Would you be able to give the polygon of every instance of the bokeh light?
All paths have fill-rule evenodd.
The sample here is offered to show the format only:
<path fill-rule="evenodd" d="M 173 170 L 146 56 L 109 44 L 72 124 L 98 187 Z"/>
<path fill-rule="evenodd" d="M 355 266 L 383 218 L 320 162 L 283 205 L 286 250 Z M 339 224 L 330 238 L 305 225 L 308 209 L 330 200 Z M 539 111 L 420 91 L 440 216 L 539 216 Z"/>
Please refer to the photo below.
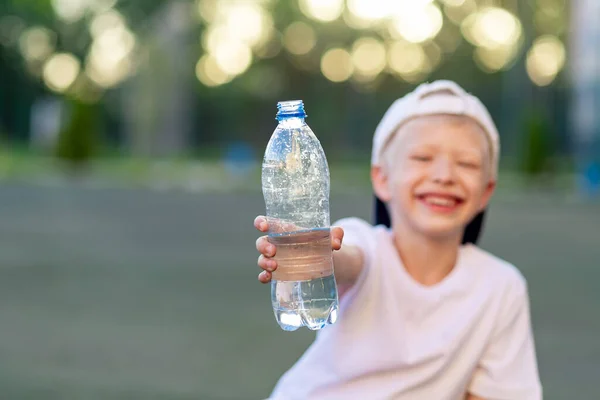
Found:
<path fill-rule="evenodd" d="M 265 1 L 250 1 L 236 0 L 229 1 L 199 0 L 198 9 L 200 15 L 208 24 L 201 37 L 202 46 L 209 57 L 199 60 L 196 69 L 198 79 L 205 85 L 214 86 L 223 84 L 248 70 L 255 55 L 260 58 L 271 58 L 278 54 L 281 48 L 281 39 L 274 27 L 274 23 L 271 15 L 265 7 Z M 307 44 L 296 40 L 291 46 L 292 52 Z"/>
<path fill-rule="evenodd" d="M 546 86 L 553 82 L 557 75 L 564 66 L 565 60 L 565 50 L 564 45 L 557 37 L 549 35 L 544 35 L 535 40 L 527 54 L 526 63 L 527 72 L 533 83 L 539 86 Z"/>
<path fill-rule="evenodd" d="M 386 0 L 347 0 L 347 6 L 350 13 L 358 20 L 365 21 L 367 24 L 371 22 L 381 20 L 388 17 L 392 13 L 393 2 Z"/>
<path fill-rule="evenodd" d="M 483 71 L 491 73 L 508 68 L 516 58 L 522 45 L 523 39 L 523 30 L 521 22 L 515 15 L 504 9 L 496 7 L 488 7 L 480 10 L 465 18 L 461 26 L 461 30 L 465 39 L 476 47 L 473 56 L 476 63 Z"/>
<path fill-rule="evenodd" d="M 345 24 L 349 27 L 354 29 L 361 30 L 368 29 L 373 27 L 373 21 L 365 19 L 363 19 L 349 11 L 348 8 L 345 8 L 343 14 L 342 12 L 342 17 Z"/>
<path fill-rule="evenodd" d="M 225 27 L 220 25 L 213 24 L 207 28 L 204 32 L 202 36 L 202 46 L 207 52 L 212 53 L 216 52 L 219 47 L 221 42 L 229 39 L 230 37 L 229 33 Z"/>
<path fill-rule="evenodd" d="M 465 18 L 473 14 L 477 9 L 477 5 L 475 0 L 459 0 L 457 1 L 444 1 L 444 13 L 450 21 L 457 25 L 461 25 Z"/>
<path fill-rule="evenodd" d="M 295 56 L 291 62 L 301 69 L 313 71 L 318 67 L 330 81 L 341 82 L 351 79 L 365 83 L 372 81 L 386 69 L 398 77 L 410 81 L 423 79 L 440 65 L 444 54 L 453 54 L 463 38 L 475 46 L 473 57 L 476 64 L 486 72 L 496 72 L 511 67 L 523 44 L 523 27 L 519 18 L 507 10 L 488 2 L 480 3 L 472 0 L 296 0 L 300 11 L 309 18 L 324 23 L 334 21 L 342 16 L 350 27 L 377 32 L 390 42 L 386 44 L 374 37 L 363 37 L 356 40 L 351 49 L 333 48 L 325 52 L 319 60 L 313 56 L 319 36 L 316 29 L 305 21 L 293 21 L 280 33 L 275 28 L 269 0 L 195 0 L 198 14 L 206 24 L 201 37 L 205 54 L 196 63 L 196 76 L 206 86 L 217 86 L 229 82 L 249 69 L 255 58 L 272 58 L 284 48 Z M 103 88 L 113 87 L 131 75 L 135 70 L 134 51 L 137 42 L 123 15 L 114 9 L 118 0 L 51 0 L 51 5 L 58 18 L 67 23 L 74 23 L 84 18 L 88 20 L 92 43 L 86 59 L 86 74 L 93 83 Z M 564 64 L 564 45 L 556 37 L 564 28 L 565 0 L 538 0 L 532 17 L 537 31 L 544 35 L 537 40 L 527 54 L 527 73 L 536 84 L 543 85 L 552 82 Z M 38 74 L 44 61 L 55 51 L 55 33 L 41 26 L 33 26 L 19 35 L 19 49 L 27 61 L 38 61 Z M 444 14 L 453 24 L 444 25 Z"/>
<path fill-rule="evenodd" d="M 212 4 L 215 9 L 210 23 L 204 33 L 202 38 L 205 49 L 209 51 L 214 52 L 219 45 L 221 41 L 231 39 L 242 42 L 252 48 L 257 48 L 262 46 L 270 40 L 274 30 L 272 17 L 259 3 L 238 1 L 233 2 L 211 3 L 200 3 L 203 4 Z"/>
<path fill-rule="evenodd" d="M 355 41 L 352 47 L 352 62 L 354 66 L 354 72 L 359 80 L 370 80 L 372 79 L 382 72 L 386 65 L 386 49 L 382 42 L 372 37 L 364 37 Z"/>
<path fill-rule="evenodd" d="M 306 54 L 312 50 L 316 43 L 316 34 L 313 28 L 309 25 L 303 22 L 295 22 L 288 26 L 284 32 L 283 39 L 284 45 L 289 52 L 293 54 L 300 55 Z"/>
<path fill-rule="evenodd" d="M 132 72 L 133 67 L 132 62 L 129 58 L 124 58 L 120 60 L 106 65 L 99 62 L 89 61 L 86 64 L 86 73 L 91 80 L 97 85 L 106 89 L 116 86 L 127 78 Z M 93 58 L 87 60 L 95 60 Z"/>
<path fill-rule="evenodd" d="M 420 2 L 401 3 L 403 7 L 399 7 L 390 25 L 390 33 L 396 37 L 401 37 L 406 40 L 413 43 L 421 43 L 434 38 L 439 32 L 443 25 L 443 16 L 437 5 L 433 3 Z"/>
<path fill-rule="evenodd" d="M 76 22 L 82 18 L 87 10 L 90 4 L 90 0 L 51 0 L 52 7 L 58 18 L 68 23 L 72 23 Z"/>
<path fill-rule="evenodd" d="M 203 21 L 210 23 L 212 23 L 217 13 L 217 0 L 198 0 L 197 6 L 198 14 Z"/>
<path fill-rule="evenodd" d="M 449 6 L 454 7 L 460 7 L 464 5 L 466 1 L 467 0 L 441 0 L 442 3 Z"/>
<path fill-rule="evenodd" d="M 233 3 L 228 7 L 222 17 L 223 21 L 221 22 L 225 27 L 232 37 L 236 38 L 252 47 L 267 40 L 273 23 L 272 18 L 260 5 L 250 2 Z"/>
<path fill-rule="evenodd" d="M 413 82 L 423 78 L 431 71 L 431 65 L 425 52 L 422 45 L 400 40 L 392 43 L 389 47 L 387 60 L 390 70 L 403 79 L 409 82 Z"/>
<path fill-rule="evenodd" d="M 252 59 L 252 54 L 250 48 L 243 43 L 235 40 L 228 40 L 222 41 L 213 54 L 215 60 L 221 69 L 228 74 L 237 75 L 246 71 L 250 66 Z"/>
<path fill-rule="evenodd" d="M 468 41 L 476 46 L 492 49 L 503 46 L 512 46 L 516 44 L 522 33 L 522 27 L 518 18 L 503 8 L 491 7 L 481 10 L 471 15 L 464 20 L 461 26 L 462 33 Z"/>
<path fill-rule="evenodd" d="M 28 61 L 40 61 L 45 59 L 54 51 L 55 41 L 55 34 L 48 29 L 40 26 L 34 26 L 24 31 L 19 40 L 19 44 L 20 50 L 24 57 Z"/>
<path fill-rule="evenodd" d="M 322 74 L 329 80 L 333 82 L 342 82 L 348 80 L 351 76 L 354 70 L 352 58 L 349 52 L 342 48 L 332 48 L 325 52 L 321 59 L 320 65 Z"/>
<path fill-rule="evenodd" d="M 214 57 L 209 54 L 206 54 L 201 57 L 196 66 L 196 75 L 199 81 L 205 85 L 211 87 L 224 84 L 230 81 L 234 77 L 222 70 Z"/>
<path fill-rule="evenodd" d="M 344 0 L 299 0 L 300 10 L 308 17 L 321 22 L 329 22 L 339 18 L 344 8 Z"/>
<path fill-rule="evenodd" d="M 473 56 L 476 63 L 482 70 L 489 73 L 493 73 L 507 68 L 516 57 L 518 46 L 503 46 L 492 49 L 481 47 L 476 48 Z"/>
<path fill-rule="evenodd" d="M 86 61 L 86 72 L 92 81 L 104 88 L 110 88 L 120 83 L 128 77 L 133 72 L 132 53 L 136 45 L 136 39 L 133 33 L 126 27 L 120 25 L 116 25 L 101 32 L 93 41 L 90 52 Z"/>
<path fill-rule="evenodd" d="M 75 81 L 80 71 L 80 62 L 74 55 L 67 53 L 57 53 L 50 57 L 46 62 L 43 68 L 43 78 L 46 85 L 52 90 L 59 93 L 65 92 Z"/>
<path fill-rule="evenodd" d="M 89 27 L 89 31 L 93 38 L 97 38 L 103 34 L 106 30 L 124 28 L 126 25 L 125 21 L 123 17 L 118 11 L 114 10 L 110 10 L 96 15 L 91 21 Z"/>

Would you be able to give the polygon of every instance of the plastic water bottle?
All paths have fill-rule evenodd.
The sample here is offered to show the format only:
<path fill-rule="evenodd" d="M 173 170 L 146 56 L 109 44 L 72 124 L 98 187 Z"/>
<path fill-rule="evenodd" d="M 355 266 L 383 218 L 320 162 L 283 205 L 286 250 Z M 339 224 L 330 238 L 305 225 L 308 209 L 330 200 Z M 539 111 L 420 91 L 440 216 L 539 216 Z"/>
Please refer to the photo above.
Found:
<path fill-rule="evenodd" d="M 277 248 L 275 258 L 279 267 L 273 272 L 271 287 L 271 299 L 276 320 L 283 330 L 294 331 L 303 325 L 315 331 L 335 322 L 338 308 L 337 286 L 334 277 L 330 232 L 329 198 L 330 190 L 330 176 L 326 157 L 319 141 L 305 121 L 306 116 L 302 100 L 278 102 L 277 119 L 279 123 L 266 148 L 262 169 L 262 187 L 266 209 L 266 215 L 269 226 L 268 238 Z"/>

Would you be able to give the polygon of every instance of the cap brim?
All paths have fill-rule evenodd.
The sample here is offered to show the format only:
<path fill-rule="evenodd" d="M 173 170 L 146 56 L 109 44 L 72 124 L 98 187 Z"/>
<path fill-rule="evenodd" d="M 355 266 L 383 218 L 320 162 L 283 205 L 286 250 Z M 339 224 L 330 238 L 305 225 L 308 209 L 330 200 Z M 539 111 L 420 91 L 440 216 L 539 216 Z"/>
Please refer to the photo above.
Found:
<path fill-rule="evenodd" d="M 464 244 L 469 243 L 476 244 L 480 236 L 482 230 L 484 217 L 486 210 L 483 210 L 475 216 L 473 220 L 468 224 L 463 234 L 462 243 Z M 375 203 L 374 206 L 374 225 L 383 225 L 387 227 L 391 227 L 391 221 L 389 213 L 385 204 L 376 196 L 374 196 Z"/>

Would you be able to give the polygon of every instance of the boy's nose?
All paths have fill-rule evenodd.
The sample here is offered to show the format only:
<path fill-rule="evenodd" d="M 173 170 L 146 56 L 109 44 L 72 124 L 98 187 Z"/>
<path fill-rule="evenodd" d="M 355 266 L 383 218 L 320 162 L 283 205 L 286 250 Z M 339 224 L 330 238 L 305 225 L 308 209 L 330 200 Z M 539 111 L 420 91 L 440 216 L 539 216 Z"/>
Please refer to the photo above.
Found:
<path fill-rule="evenodd" d="M 453 183 L 455 179 L 454 172 L 454 167 L 451 161 L 447 159 L 443 158 L 438 158 L 435 162 L 433 166 L 432 176 L 434 181 L 438 183 L 445 184 L 449 184 Z"/>

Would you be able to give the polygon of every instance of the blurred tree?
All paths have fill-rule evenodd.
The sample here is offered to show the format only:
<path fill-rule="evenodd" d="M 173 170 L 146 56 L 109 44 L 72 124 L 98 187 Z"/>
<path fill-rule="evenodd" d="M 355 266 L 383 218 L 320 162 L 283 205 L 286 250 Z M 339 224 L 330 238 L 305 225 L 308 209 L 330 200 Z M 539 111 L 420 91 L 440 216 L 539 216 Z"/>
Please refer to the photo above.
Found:
<path fill-rule="evenodd" d="M 550 179 L 554 171 L 556 160 L 556 147 L 553 132 L 548 120 L 544 113 L 538 110 L 533 110 L 528 112 L 524 123 L 523 136 L 523 144 L 521 148 L 520 167 L 521 172 L 530 178 L 537 178 L 543 175 Z"/>
<path fill-rule="evenodd" d="M 91 54 L 99 66 L 106 67 L 123 53 L 127 53 L 125 64 L 138 76 L 131 79 L 129 73 L 114 84 L 99 85 L 89 97 L 98 102 L 99 109 L 110 108 L 115 118 L 112 129 L 122 129 L 120 145 L 131 153 L 174 155 L 198 153 L 210 147 L 217 148 L 230 141 L 240 140 L 257 147 L 263 147 L 274 126 L 275 103 L 280 100 L 303 99 L 307 105 L 312 126 L 327 148 L 343 156 L 354 153 L 367 156 L 374 128 L 389 104 L 424 80 L 451 79 L 482 98 L 502 130 L 504 149 L 516 155 L 518 146 L 510 144 L 520 139 L 517 112 L 532 101 L 527 94 L 530 84 L 525 73 L 523 56 L 534 32 L 534 17 L 549 4 L 557 10 L 564 0 L 528 1 L 507 0 L 484 3 L 505 8 L 519 17 L 518 24 L 507 23 L 507 14 L 487 15 L 501 21 L 484 29 L 488 39 L 499 40 L 514 36 L 510 30 L 523 24 L 524 45 L 517 58 L 502 67 L 483 69 L 480 58 L 476 63 L 478 40 L 466 37 L 461 22 L 449 16 L 447 2 L 433 1 L 443 15 L 443 28 L 436 37 L 417 44 L 432 69 L 428 74 L 417 68 L 416 76 L 398 75 L 389 64 L 370 83 L 352 75 L 347 81 L 336 83 L 326 80 L 320 68 L 321 56 L 334 46 L 352 53 L 357 39 L 368 37 L 387 47 L 396 39 L 384 23 L 364 29 L 352 27 L 346 11 L 331 21 L 325 22 L 306 12 L 306 7 L 331 7 L 317 1 L 253 1 L 267 14 L 263 22 L 276 49 L 268 55 L 258 47 L 252 49 L 249 62 L 243 72 L 219 71 L 213 53 L 212 75 L 214 82 L 200 79 L 196 62 L 210 53 L 207 43 L 212 41 L 223 64 L 239 60 L 240 52 L 226 52 L 233 48 L 221 31 L 214 29 L 236 5 L 248 5 L 244 1 L 198 0 L 144 0 L 88 1 L 91 8 L 69 22 L 55 9 L 57 4 L 68 4 L 69 0 L 0 0 L 0 39 L 2 34 L 2 16 L 13 16 L 20 20 L 20 31 L 38 26 L 48 29 L 55 38 L 51 52 L 71 53 L 78 61 L 76 82 L 60 93 L 67 98 L 80 99 L 81 81 L 90 82 L 88 64 Z M 24 58 L 18 42 L 6 47 L 0 40 L 0 73 L 9 79 L 0 82 L 0 93 L 19 93 L 21 103 L 32 103 L 37 91 L 23 99 L 24 85 L 12 78 L 20 73 L 39 93 L 48 90 L 42 72 L 45 59 L 35 68 Z M 100 55 L 91 51 L 95 42 L 90 25 L 99 11 L 98 7 L 112 6 L 125 23 L 121 52 L 107 39 Z M 315 45 L 305 54 L 295 54 L 283 38 L 291 25 L 299 23 L 313 33 Z M 7 123 L 15 113 L 12 94 L 0 96 L 0 120 L 9 129 L 16 124 Z M 524 152 L 522 168 L 533 171 L 538 156 Z M 237 28 L 237 22 L 227 26 L 241 36 L 236 39 L 248 43 L 247 26 Z M 467 0 L 462 3 L 471 17 L 479 9 L 475 0 Z M 501 53 L 480 53 L 488 55 L 488 62 L 494 64 Z M 199 12 L 199 6 L 214 10 L 211 18 Z M 181 18 L 181 12 L 167 12 L 180 6 L 189 18 Z M 554 12 L 543 14 L 559 20 L 562 14 Z M 414 61 L 415 57 L 405 55 L 404 62 Z M 552 123 L 562 116 L 551 113 Z M 21 113 L 27 114 L 28 106 L 20 106 Z M 499 23 L 505 23 L 506 29 L 497 31 Z M 188 19 L 187 31 L 180 30 Z"/>
<path fill-rule="evenodd" d="M 64 129 L 60 132 L 56 148 L 56 156 L 72 168 L 78 170 L 85 166 L 88 161 L 94 156 L 99 149 L 100 140 L 100 136 L 99 110 L 97 105 L 93 104 L 87 104 L 73 100 L 71 103 L 70 117 Z"/>

